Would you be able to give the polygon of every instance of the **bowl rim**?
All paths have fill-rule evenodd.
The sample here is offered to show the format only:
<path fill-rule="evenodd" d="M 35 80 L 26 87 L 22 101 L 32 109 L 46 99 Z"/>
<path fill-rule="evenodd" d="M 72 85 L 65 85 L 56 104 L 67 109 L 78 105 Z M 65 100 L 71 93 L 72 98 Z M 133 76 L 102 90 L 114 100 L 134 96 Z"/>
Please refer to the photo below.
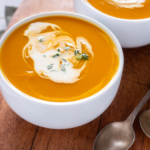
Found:
<path fill-rule="evenodd" d="M 90 8 L 96 12 L 105 16 L 106 17 L 108 17 L 112 19 L 119 20 L 127 22 L 133 22 L 131 23 L 136 22 L 140 22 L 143 21 L 141 22 L 145 21 L 144 22 L 146 21 L 150 21 L 150 16 L 149 18 L 135 19 L 130 19 L 120 18 L 113 16 L 107 14 L 97 9 L 91 4 L 86 0 L 80 0 L 78 1 L 82 1 L 86 6 Z M 77 0 L 73 0 L 75 1 Z"/>
<path fill-rule="evenodd" d="M 14 25 L 8 29 L 2 37 L 0 41 L 0 46 L 1 48 L 2 44 L 13 31 L 18 27 L 24 24 L 25 23 L 29 22 L 38 18 L 41 18 L 55 16 L 63 16 L 70 17 L 82 20 L 96 26 L 105 32 L 111 39 L 114 43 L 117 48 L 119 57 L 119 66 L 117 71 L 113 78 L 110 81 L 105 87 L 96 93 L 86 98 L 81 99 L 73 101 L 62 102 L 58 102 L 46 101 L 41 99 L 35 98 L 24 93 L 15 87 L 13 84 L 9 83 L 11 81 L 7 81 L 2 72 L 0 68 L 0 78 L 4 81 L 7 86 L 19 95 L 26 99 L 31 100 L 29 101 L 35 102 L 40 104 L 51 105 L 59 106 L 64 105 L 77 105 L 83 103 L 88 102 L 92 100 L 100 95 L 104 94 L 116 81 L 122 73 L 123 70 L 124 60 L 123 52 L 120 44 L 118 40 L 112 32 L 106 27 L 104 25 L 93 19 L 83 15 L 70 12 L 56 11 L 54 12 L 46 12 L 33 15 L 26 18 L 18 22 Z"/>

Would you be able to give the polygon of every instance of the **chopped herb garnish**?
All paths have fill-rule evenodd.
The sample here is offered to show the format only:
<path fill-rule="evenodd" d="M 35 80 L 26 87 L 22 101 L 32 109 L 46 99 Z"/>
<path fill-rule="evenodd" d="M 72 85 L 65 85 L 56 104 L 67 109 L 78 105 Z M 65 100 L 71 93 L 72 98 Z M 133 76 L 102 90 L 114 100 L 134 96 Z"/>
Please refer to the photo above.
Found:
<path fill-rule="evenodd" d="M 52 69 L 52 68 L 54 64 L 51 64 L 47 66 L 48 71 L 49 70 Z"/>
<path fill-rule="evenodd" d="M 70 65 L 70 62 L 63 58 L 62 59 L 63 63 L 61 64 L 65 66 Z"/>
<path fill-rule="evenodd" d="M 57 52 L 60 52 L 60 48 L 57 48 Z"/>
<path fill-rule="evenodd" d="M 77 56 L 76 57 L 77 60 L 81 60 L 81 59 L 85 60 L 89 60 L 88 59 L 89 56 L 85 53 L 87 52 L 84 53 Z"/>
<path fill-rule="evenodd" d="M 76 55 L 80 54 L 79 49 L 75 49 L 74 54 L 75 55 Z"/>
<path fill-rule="evenodd" d="M 67 60 L 63 58 L 61 59 L 65 62 L 67 62 Z"/>
<path fill-rule="evenodd" d="M 54 58 L 61 55 L 61 53 L 60 52 L 56 52 L 52 57 Z"/>
<path fill-rule="evenodd" d="M 46 55 L 43 55 L 44 58 L 46 58 Z"/>
<path fill-rule="evenodd" d="M 68 50 L 71 48 L 68 46 L 67 46 L 63 49 Z"/>
<path fill-rule="evenodd" d="M 76 56 L 77 61 L 78 60 L 81 60 L 82 59 L 82 55 L 80 55 Z"/>
<path fill-rule="evenodd" d="M 61 71 L 66 72 L 66 70 L 64 66 L 65 65 L 61 65 Z"/>
<path fill-rule="evenodd" d="M 49 72 L 55 72 L 53 71 L 58 72 L 56 70 L 52 70 Z"/>
<path fill-rule="evenodd" d="M 87 54 L 83 53 L 82 55 L 82 59 L 87 60 L 88 60 L 88 56 L 89 57 Z"/>
<path fill-rule="evenodd" d="M 38 37 L 39 42 L 41 42 L 45 41 L 45 38 L 43 36 L 39 36 L 41 37 Z"/>

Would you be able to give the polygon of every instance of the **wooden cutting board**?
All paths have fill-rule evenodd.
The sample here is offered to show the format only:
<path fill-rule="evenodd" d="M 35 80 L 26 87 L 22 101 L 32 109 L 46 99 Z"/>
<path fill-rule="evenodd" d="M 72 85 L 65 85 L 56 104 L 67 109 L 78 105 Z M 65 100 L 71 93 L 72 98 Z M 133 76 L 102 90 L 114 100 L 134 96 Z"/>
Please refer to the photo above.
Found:
<path fill-rule="evenodd" d="M 124 53 L 125 61 L 123 75 L 120 87 L 118 92 L 114 100 L 110 106 L 103 114 L 93 121 L 85 125 L 73 129 L 61 130 L 57 130 L 47 129 L 33 125 L 27 122 L 14 113 L 7 104 L 3 98 L 3 97 L 0 93 L 0 150 L 92 150 L 92 146 L 95 138 L 98 133 L 103 127 L 112 122 L 125 120 L 147 92 L 150 86 L 150 45 L 144 47 L 133 49 L 123 49 Z M 9 28 L 17 22 L 24 18 L 38 13 L 52 11 L 68 11 L 73 12 L 73 0 L 24 0 L 20 6 L 15 13 L 8 27 Z M 139 115 L 146 109 L 150 108 L 150 100 L 143 108 L 139 114 L 136 119 L 134 123 L 134 128 L 136 135 L 136 139 L 133 145 L 129 150 L 150 150 L 150 139 L 144 135 L 140 127 L 139 122 Z"/>

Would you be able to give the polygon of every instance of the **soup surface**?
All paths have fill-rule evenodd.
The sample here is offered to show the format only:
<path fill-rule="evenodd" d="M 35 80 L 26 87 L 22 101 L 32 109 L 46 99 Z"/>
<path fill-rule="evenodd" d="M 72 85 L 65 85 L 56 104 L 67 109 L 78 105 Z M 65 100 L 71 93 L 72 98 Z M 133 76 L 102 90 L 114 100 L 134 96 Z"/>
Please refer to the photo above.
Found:
<path fill-rule="evenodd" d="M 73 101 L 88 97 L 96 93 L 108 84 L 118 70 L 119 62 L 118 51 L 111 39 L 104 31 L 89 23 L 75 18 L 54 16 L 56 17 L 51 17 L 41 18 L 20 26 L 12 33 L 10 35 L 3 44 L 1 48 L 0 63 L 2 72 L 6 79 L 18 89 L 28 95 L 42 100 L 58 102 L 62 102 Z"/>
<path fill-rule="evenodd" d="M 97 9 L 104 13 L 109 15 L 112 16 L 119 18 L 128 19 L 137 19 L 150 18 L 150 0 L 85 0 L 83 1 L 88 2 Z"/>

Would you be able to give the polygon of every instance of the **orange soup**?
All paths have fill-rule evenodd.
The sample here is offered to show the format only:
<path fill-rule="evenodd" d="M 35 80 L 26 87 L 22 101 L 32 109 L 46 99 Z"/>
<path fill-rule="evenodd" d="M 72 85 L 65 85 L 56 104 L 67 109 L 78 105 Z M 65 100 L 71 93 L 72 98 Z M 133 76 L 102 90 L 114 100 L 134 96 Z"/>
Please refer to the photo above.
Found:
<path fill-rule="evenodd" d="M 128 19 L 137 19 L 150 18 L 150 0 L 84 0 L 86 3 L 86 1 L 88 2 L 97 9 L 104 13 L 109 15 L 112 16 L 119 18 Z"/>
<path fill-rule="evenodd" d="M 2 45 L 0 57 L 1 70 L 4 76 L 7 80 L 11 84 L 24 93 L 30 96 L 43 100 L 57 102 L 63 102 L 79 100 L 90 96 L 98 92 L 106 86 L 117 72 L 119 64 L 118 50 L 110 38 L 105 32 L 94 25 L 76 18 L 54 16 L 56 17 L 47 17 L 34 20 L 19 27 L 14 31 L 9 36 Z"/>

